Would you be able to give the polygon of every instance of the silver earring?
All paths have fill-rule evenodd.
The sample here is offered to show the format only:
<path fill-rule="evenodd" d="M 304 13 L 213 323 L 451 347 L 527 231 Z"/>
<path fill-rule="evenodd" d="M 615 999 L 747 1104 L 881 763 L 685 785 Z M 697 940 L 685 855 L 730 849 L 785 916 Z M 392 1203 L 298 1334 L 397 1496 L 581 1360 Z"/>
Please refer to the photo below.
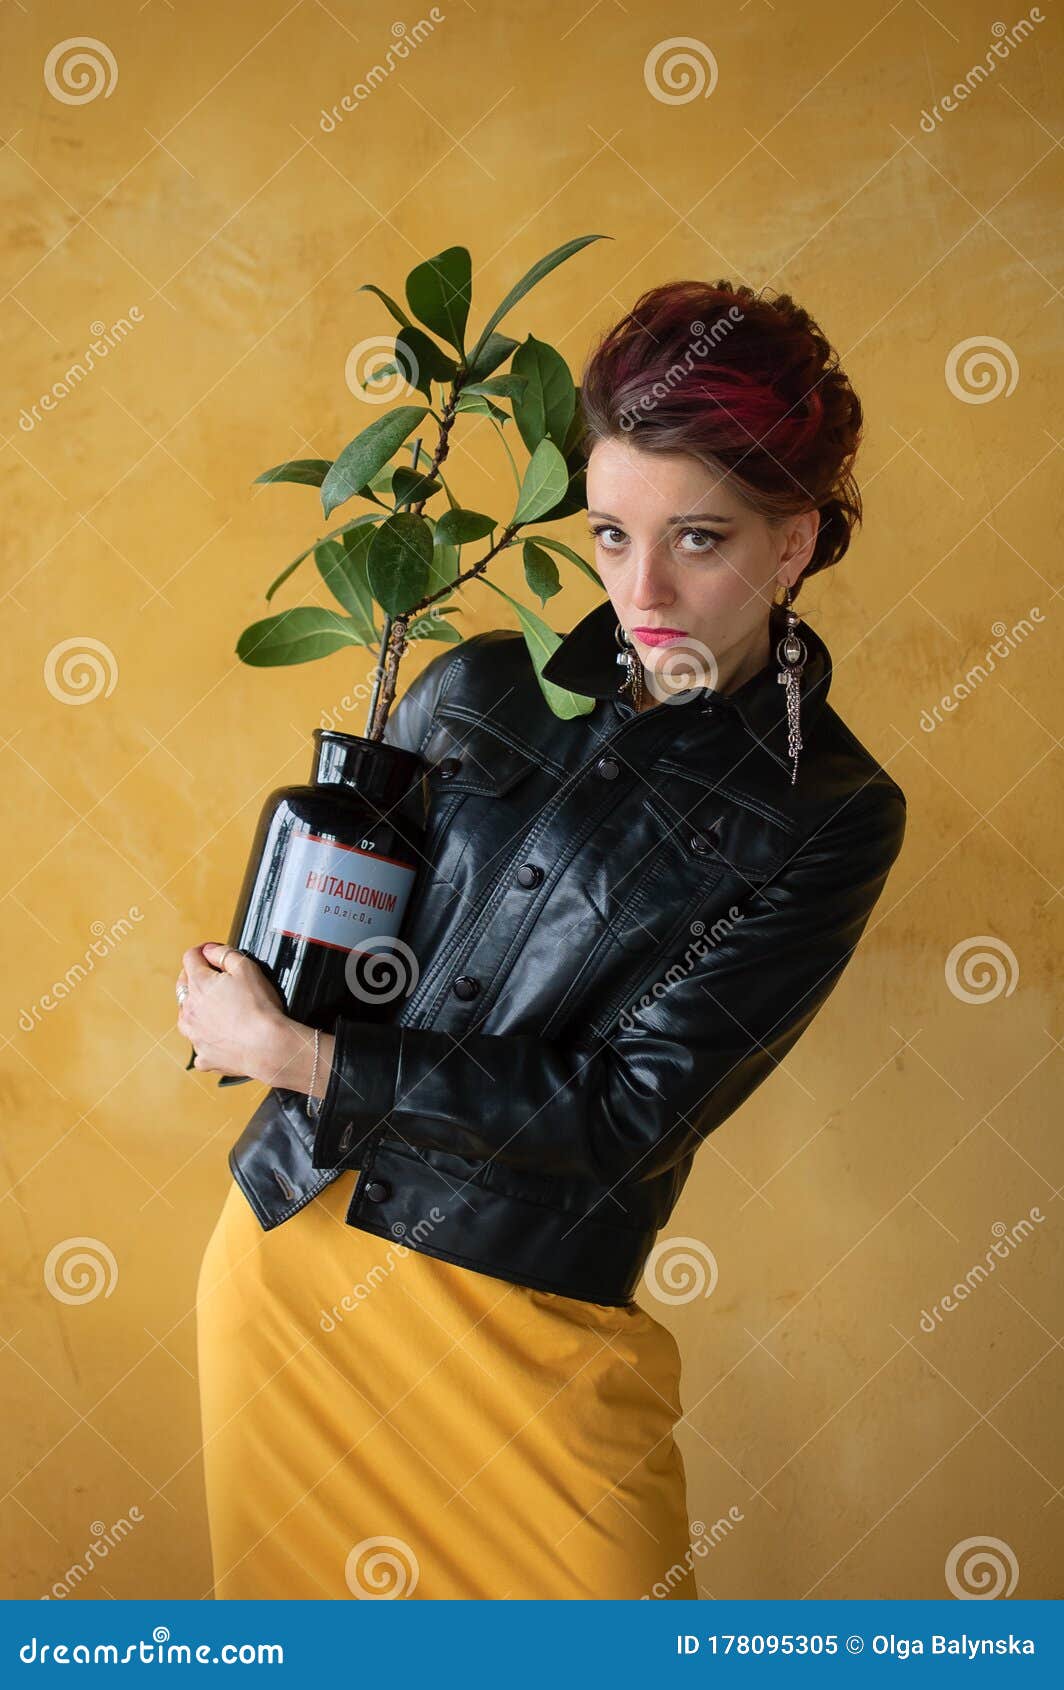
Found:
<path fill-rule="evenodd" d="M 627 690 L 637 711 L 641 709 L 643 700 L 643 665 L 619 620 L 615 628 L 615 638 L 620 648 L 616 658 L 617 664 L 625 667 L 626 672 L 618 686 L 618 693 Z"/>
<path fill-rule="evenodd" d="M 807 656 L 806 645 L 798 634 L 799 617 L 792 608 L 793 598 L 791 586 L 787 586 L 783 603 L 786 608 L 786 626 L 784 634 L 777 643 L 776 654 L 780 666 L 777 681 L 786 687 L 786 707 L 788 727 L 788 753 L 792 759 L 791 785 L 796 783 L 799 752 L 802 748 L 799 718 L 801 676 Z"/>

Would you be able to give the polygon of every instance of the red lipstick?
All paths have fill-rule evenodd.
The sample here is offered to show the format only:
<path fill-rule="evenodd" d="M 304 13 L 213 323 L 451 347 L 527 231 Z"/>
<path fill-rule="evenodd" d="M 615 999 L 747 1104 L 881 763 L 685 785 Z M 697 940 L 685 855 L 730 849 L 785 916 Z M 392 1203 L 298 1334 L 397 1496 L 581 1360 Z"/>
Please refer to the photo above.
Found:
<path fill-rule="evenodd" d="M 633 627 L 632 632 L 648 645 L 660 645 L 670 643 L 676 639 L 686 637 L 686 630 L 662 627 Z"/>

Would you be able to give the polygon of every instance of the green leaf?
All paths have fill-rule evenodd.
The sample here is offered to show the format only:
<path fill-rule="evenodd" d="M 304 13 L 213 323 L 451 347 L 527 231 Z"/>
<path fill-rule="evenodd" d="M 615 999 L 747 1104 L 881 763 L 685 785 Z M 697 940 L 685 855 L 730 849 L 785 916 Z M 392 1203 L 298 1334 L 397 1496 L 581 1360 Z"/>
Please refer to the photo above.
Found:
<path fill-rule="evenodd" d="M 552 538 L 540 535 L 528 536 L 526 542 L 531 541 L 563 556 L 576 565 L 600 588 L 604 585 L 598 572 L 575 551 L 564 543 Z"/>
<path fill-rule="evenodd" d="M 264 483 L 285 482 L 320 486 L 331 466 L 330 460 L 314 459 L 290 460 L 274 467 L 256 477 L 251 485 Z"/>
<path fill-rule="evenodd" d="M 412 454 L 407 454 L 401 449 L 364 488 L 359 490 L 361 496 L 370 491 L 386 493 L 390 499 L 393 493 L 393 478 L 397 468 L 412 468 Z M 423 464 L 427 467 L 432 463 L 432 456 L 420 442 L 418 448 L 418 466 Z"/>
<path fill-rule="evenodd" d="M 526 385 L 525 379 L 512 375 L 508 375 L 490 377 L 484 380 L 465 384 L 462 389 L 462 393 L 496 396 L 512 400 L 521 399 Z"/>
<path fill-rule="evenodd" d="M 265 594 L 267 600 L 271 599 L 277 588 L 283 584 L 305 558 L 309 556 L 323 540 L 333 539 L 363 525 L 380 522 L 380 517 L 374 512 L 364 514 L 341 525 L 315 541 L 286 566 L 270 585 Z"/>
<path fill-rule="evenodd" d="M 553 507 L 564 496 L 569 484 L 569 474 L 561 454 L 553 442 L 545 439 L 535 448 L 524 475 L 516 509 L 511 521 L 515 524 L 524 524 L 538 519 Z"/>
<path fill-rule="evenodd" d="M 480 380 L 492 372 L 512 354 L 518 344 L 516 340 L 504 335 L 490 333 L 476 356 L 468 361 L 467 373 L 474 380 Z"/>
<path fill-rule="evenodd" d="M 369 644 L 378 638 L 374 620 L 373 596 L 368 583 L 366 562 L 373 531 L 363 528 L 343 537 L 339 540 L 325 541 L 315 548 L 315 561 L 324 582 L 356 625 L 362 642 Z"/>
<path fill-rule="evenodd" d="M 542 514 L 541 521 L 554 522 L 581 511 L 585 511 L 587 503 L 586 486 L 586 466 L 581 466 L 575 473 L 569 470 L 570 477 L 567 489 L 560 501 Z"/>
<path fill-rule="evenodd" d="M 435 592 L 452 583 L 459 572 L 460 562 L 459 548 L 449 542 L 442 541 L 436 536 L 434 540 L 433 558 L 430 568 L 430 591 Z"/>
<path fill-rule="evenodd" d="M 408 379 L 412 365 L 400 365 L 398 361 L 394 360 L 389 363 L 374 367 L 370 373 L 361 383 L 361 388 L 373 401 L 376 387 L 390 381 L 397 375 L 401 375 L 408 385 L 412 385 Z"/>
<path fill-rule="evenodd" d="M 468 395 L 464 390 L 459 396 L 455 406 L 456 412 L 470 412 L 492 416 L 499 422 L 504 423 L 509 420 L 509 413 L 504 411 L 489 399 L 477 394 Z"/>
<path fill-rule="evenodd" d="M 438 480 L 404 465 L 396 468 L 392 473 L 391 488 L 396 505 L 401 507 L 430 498 L 441 490 L 443 484 Z"/>
<path fill-rule="evenodd" d="M 406 613 L 427 594 L 433 550 L 432 530 L 422 516 L 401 512 L 382 522 L 375 532 L 368 551 L 368 581 L 374 597 L 388 615 L 394 616 Z"/>
<path fill-rule="evenodd" d="M 399 369 L 411 385 L 422 391 L 431 402 L 431 382 L 442 383 L 452 381 L 457 373 L 458 364 L 441 347 L 420 329 L 413 327 L 396 336 L 396 358 Z"/>
<path fill-rule="evenodd" d="M 494 519 L 489 516 L 472 511 L 459 509 L 446 511 L 437 520 L 435 532 L 436 543 L 442 545 L 460 546 L 480 539 L 491 533 L 497 525 Z"/>
<path fill-rule="evenodd" d="M 401 406 L 374 421 L 343 449 L 322 484 L 321 495 L 324 513 L 326 518 L 340 505 L 363 488 L 393 455 L 427 414 L 427 406 Z"/>
<path fill-rule="evenodd" d="M 446 613 L 457 613 L 458 607 L 434 607 L 436 611 L 435 617 L 429 612 L 425 612 L 408 625 L 407 634 L 408 640 L 423 638 L 438 640 L 447 643 L 462 643 L 461 631 L 441 619 Z"/>
<path fill-rule="evenodd" d="M 526 378 L 524 393 L 514 401 L 514 414 L 518 429 L 528 451 L 533 452 L 542 439 L 549 438 L 562 452 L 575 410 L 575 389 L 567 363 L 555 348 L 529 335 L 513 356 L 512 371 Z"/>
<path fill-rule="evenodd" d="M 578 384 L 574 389 L 574 410 L 572 419 L 564 441 L 559 443 L 571 471 L 576 461 L 585 462 L 583 455 L 579 448 L 584 421 L 581 411 L 581 390 Z"/>
<path fill-rule="evenodd" d="M 367 484 L 366 488 L 360 489 L 360 494 L 364 494 L 367 490 L 379 493 L 386 493 L 391 497 L 392 489 L 392 479 L 396 466 L 389 462 Z"/>
<path fill-rule="evenodd" d="M 463 247 L 454 245 L 414 268 L 406 279 L 406 297 L 413 315 L 432 332 L 462 353 L 471 299 L 471 260 L 469 251 Z"/>
<path fill-rule="evenodd" d="M 550 597 L 560 591 L 561 585 L 557 566 L 549 554 L 530 540 L 526 540 L 523 547 L 524 574 L 530 588 L 543 604 Z"/>
<path fill-rule="evenodd" d="M 597 235 L 589 235 L 569 241 L 537 261 L 513 287 L 489 319 L 470 355 L 468 362 L 479 369 L 479 360 L 491 332 L 510 309 L 549 273 L 555 268 L 584 247 L 597 239 L 613 237 Z"/>
<path fill-rule="evenodd" d="M 393 299 L 374 284 L 362 284 L 357 291 L 370 291 L 381 299 L 397 323 L 406 328 L 413 328 L 413 324 L 404 310 Z"/>
<path fill-rule="evenodd" d="M 292 665 L 324 657 L 346 646 L 365 644 L 354 622 L 330 610 L 314 606 L 304 606 L 291 609 L 253 623 L 240 634 L 235 650 L 239 658 L 250 666 L 266 667 Z"/>
<path fill-rule="evenodd" d="M 542 673 L 543 666 L 561 642 L 561 636 L 554 632 L 544 620 L 484 576 L 483 581 L 512 605 L 519 619 L 525 640 L 540 687 L 553 713 L 558 717 L 566 720 L 590 714 L 594 709 L 598 700 L 587 695 L 582 695 L 560 687 L 546 679 Z"/>

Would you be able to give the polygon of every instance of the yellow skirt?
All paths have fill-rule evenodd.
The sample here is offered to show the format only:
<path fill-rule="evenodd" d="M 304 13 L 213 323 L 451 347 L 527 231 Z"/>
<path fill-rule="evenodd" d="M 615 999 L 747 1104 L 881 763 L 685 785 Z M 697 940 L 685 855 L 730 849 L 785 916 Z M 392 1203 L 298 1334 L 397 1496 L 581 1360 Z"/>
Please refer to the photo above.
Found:
<path fill-rule="evenodd" d="M 672 1334 L 637 1304 L 616 1308 L 531 1289 L 436 1258 L 344 1223 L 356 1173 L 348 1169 L 280 1227 L 264 1232 L 240 1188 L 233 1181 L 201 1262 L 196 1305 L 205 1481 L 215 1597 L 224 1599 L 695 1598 L 684 1467 L 672 1433 L 679 1415 L 680 1356 Z"/>

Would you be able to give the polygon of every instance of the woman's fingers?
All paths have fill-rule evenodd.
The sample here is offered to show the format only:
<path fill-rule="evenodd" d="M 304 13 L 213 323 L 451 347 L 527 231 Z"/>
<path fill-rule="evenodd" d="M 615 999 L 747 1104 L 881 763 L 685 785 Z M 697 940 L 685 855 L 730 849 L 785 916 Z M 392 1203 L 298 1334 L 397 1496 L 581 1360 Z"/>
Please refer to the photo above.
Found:
<path fill-rule="evenodd" d="M 192 946 L 184 952 L 182 960 L 187 973 L 190 986 L 203 983 L 218 972 L 205 957 L 205 952 L 211 948 L 211 943 L 201 946 Z"/>
<path fill-rule="evenodd" d="M 192 1041 L 196 1056 L 190 1066 L 241 1076 L 256 1072 L 263 1061 L 263 1051 L 275 1036 L 278 1019 L 287 1015 L 283 996 L 257 961 L 228 944 L 212 941 L 190 948 L 183 954 L 183 973 L 187 973 L 189 992 L 178 1006 L 178 1030 Z"/>

